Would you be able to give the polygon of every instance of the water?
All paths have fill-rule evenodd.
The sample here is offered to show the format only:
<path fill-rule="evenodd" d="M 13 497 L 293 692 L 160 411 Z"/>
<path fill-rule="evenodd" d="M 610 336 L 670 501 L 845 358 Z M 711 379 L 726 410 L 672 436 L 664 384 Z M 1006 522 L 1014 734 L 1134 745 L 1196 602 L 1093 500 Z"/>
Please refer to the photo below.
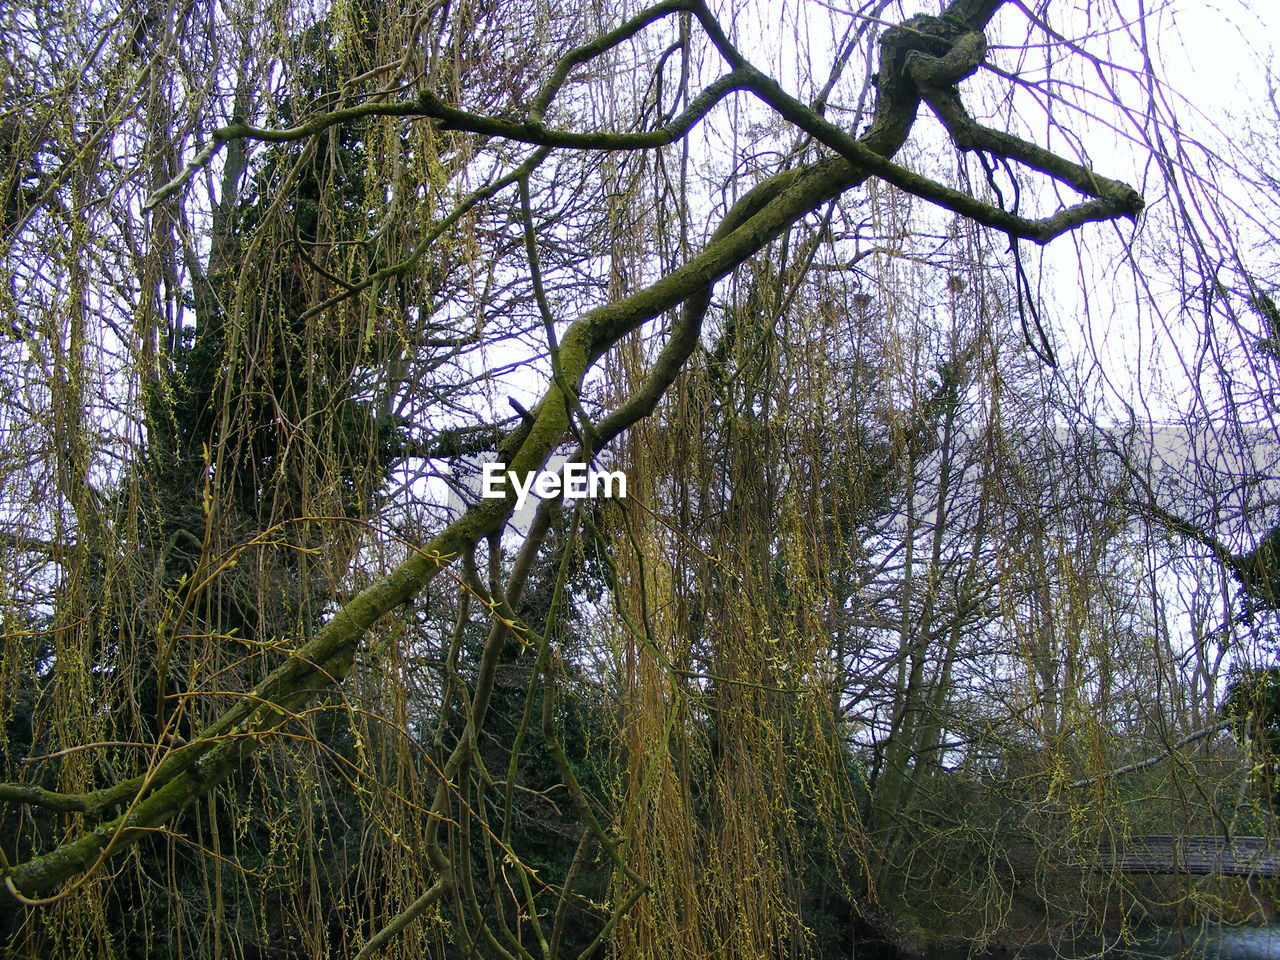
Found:
<path fill-rule="evenodd" d="M 1094 939 L 1084 939 L 1062 944 L 1057 950 L 1047 945 L 1025 947 L 1019 951 L 998 950 L 988 954 L 973 955 L 963 949 L 951 948 L 932 950 L 925 954 L 924 960 L 1280 960 L 1280 925 L 1265 927 L 1237 927 L 1222 925 L 1206 925 L 1201 927 L 1139 927 L 1126 946 Z"/>
<path fill-rule="evenodd" d="M 1280 926 L 1260 927 L 1211 926 L 1180 929 L 1163 928 L 1143 937 L 1140 943 L 1111 949 L 1099 955 L 1107 960 L 1162 960 L 1166 958 L 1185 957 L 1189 960 L 1280 960 Z"/>
<path fill-rule="evenodd" d="M 1200 927 L 1176 928 L 1140 928 L 1129 944 L 1107 946 L 1099 941 L 1079 941 L 1062 947 L 1061 953 L 1045 948 L 1033 948 L 1022 953 L 1024 960 L 1047 960 L 1058 957 L 1074 960 L 1205 960 L 1280 960 L 1280 925 L 1265 927 L 1237 927 L 1221 925 L 1208 925 Z"/>

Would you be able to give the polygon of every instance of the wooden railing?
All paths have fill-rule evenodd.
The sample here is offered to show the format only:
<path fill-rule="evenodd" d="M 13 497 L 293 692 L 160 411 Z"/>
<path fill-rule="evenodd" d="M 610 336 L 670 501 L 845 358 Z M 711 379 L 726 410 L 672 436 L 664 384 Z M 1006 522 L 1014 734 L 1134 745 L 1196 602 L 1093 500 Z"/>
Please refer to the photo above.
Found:
<path fill-rule="evenodd" d="M 1196 875 L 1246 876 L 1273 877 L 1280 876 L 1280 849 L 1269 845 L 1268 839 L 1255 837 L 1238 837 L 1229 842 L 1220 837 L 1205 837 L 1146 836 L 1134 839 L 1111 850 L 1104 850 L 1101 867 L 1115 869 L 1128 873 L 1182 873 Z"/>
<path fill-rule="evenodd" d="M 1221 837 L 1203 836 L 1186 837 L 1166 835 L 1136 837 L 1115 844 L 1103 843 L 1092 854 L 1082 851 L 1060 861 L 1060 868 L 1070 870 L 1115 870 L 1131 874 L 1175 874 L 1247 877 L 1280 877 L 1280 844 L 1265 838 L 1253 837 L 1238 837 L 1228 842 Z M 1038 858 L 1029 845 L 1025 845 L 1025 854 Z M 1019 852 L 1012 851 L 1019 860 Z"/>

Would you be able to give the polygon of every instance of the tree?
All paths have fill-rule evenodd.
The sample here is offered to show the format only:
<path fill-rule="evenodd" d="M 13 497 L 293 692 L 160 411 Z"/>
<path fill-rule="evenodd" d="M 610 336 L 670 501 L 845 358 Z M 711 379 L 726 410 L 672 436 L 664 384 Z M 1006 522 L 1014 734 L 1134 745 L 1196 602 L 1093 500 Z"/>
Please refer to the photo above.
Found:
<path fill-rule="evenodd" d="M 1046 470 L 1091 456 L 1087 443 L 1035 450 L 1035 405 L 1053 406 L 1040 365 L 1055 361 L 1042 304 L 1032 295 L 1030 244 L 1043 245 L 1101 224 L 1127 231 L 1145 208 L 1129 185 L 1041 140 L 977 120 L 972 95 L 1044 91 L 992 62 L 988 32 L 1078 56 L 1104 79 L 1119 69 L 1090 55 L 1029 9 L 1002 0 L 953 0 L 938 13 L 887 24 L 891 3 L 851 10 L 821 78 L 806 60 L 793 90 L 754 64 L 731 23 L 700 0 L 666 0 L 639 11 L 482 3 L 95 10 L 47 40 L 32 32 L 43 6 L 12 12 L 5 99 L 34 119 L 5 121 L 3 155 L 10 424 L 24 383 L 51 413 L 4 452 L 11 500 L 40 501 L 28 517 L 13 515 L 9 569 L 24 572 L 7 600 L 4 704 L 10 781 L 0 786 L 12 830 L 0 869 L 17 917 L 8 931 L 16 949 L 89 942 L 102 956 L 116 950 L 105 915 L 142 902 L 121 894 L 107 866 L 127 854 L 141 890 L 147 872 L 182 849 L 183 869 L 169 869 L 161 889 L 199 885 L 212 905 L 190 927 L 230 937 L 224 899 L 253 904 L 279 931 L 234 934 L 238 949 L 480 952 L 523 958 L 605 950 L 631 957 L 724 946 L 737 956 L 816 949 L 806 933 L 812 868 L 838 876 L 820 898 L 831 917 L 856 911 L 888 930 L 895 921 L 867 905 L 913 875 L 905 865 L 938 834 L 953 755 L 966 765 L 1009 762 L 1021 749 L 1054 745 L 1099 685 L 1112 684 L 1106 653 L 1080 645 L 1100 624 L 1129 626 L 1132 591 L 1099 583 L 1114 536 L 1082 514 L 1036 515 L 1036 497 L 1053 487 L 999 464 Z M 543 469 L 554 455 L 617 459 L 630 473 L 645 514 L 547 502 L 511 533 L 514 499 L 476 499 L 477 457 L 493 456 L 520 474 Z M 1005 709 L 999 675 L 967 699 L 957 679 L 980 661 L 1030 680 L 1031 710 Z M 278 912 L 225 870 L 281 874 Z M 1026 216 L 1020 198 L 1025 177 L 1073 200 Z M 1016 417 L 1000 407 L 1011 383 L 1038 393 Z M 438 512 L 418 501 L 449 484 L 463 504 Z M 728 121 L 735 139 L 726 163 L 708 145 Z M 537 402 L 494 403 L 540 377 Z M 988 566 L 1014 550 L 1026 565 Z"/>

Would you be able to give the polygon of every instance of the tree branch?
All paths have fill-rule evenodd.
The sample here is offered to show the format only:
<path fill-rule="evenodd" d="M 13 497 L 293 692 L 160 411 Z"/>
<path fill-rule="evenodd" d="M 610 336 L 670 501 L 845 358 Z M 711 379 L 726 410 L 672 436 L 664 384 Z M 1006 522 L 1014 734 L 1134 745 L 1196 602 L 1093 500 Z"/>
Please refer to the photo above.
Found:
<path fill-rule="evenodd" d="M 1092 777 L 1079 780 L 1067 784 L 1067 789 L 1081 789 L 1101 781 L 1146 769 L 1157 764 L 1182 748 L 1203 738 L 1208 737 L 1227 729 L 1231 726 L 1232 721 L 1227 719 L 1196 731 L 1168 746 L 1162 752 L 1135 762 L 1110 770 Z"/>

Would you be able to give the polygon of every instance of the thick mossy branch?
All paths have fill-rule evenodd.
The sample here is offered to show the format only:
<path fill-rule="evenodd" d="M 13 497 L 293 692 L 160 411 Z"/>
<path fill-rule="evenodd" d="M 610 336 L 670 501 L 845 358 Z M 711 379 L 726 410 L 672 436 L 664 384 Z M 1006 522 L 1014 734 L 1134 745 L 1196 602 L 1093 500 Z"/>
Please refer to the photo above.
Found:
<path fill-rule="evenodd" d="M 55 792 L 33 785 L 14 783 L 0 783 L 0 803 L 9 803 L 33 805 L 64 812 L 90 812 L 93 808 L 92 794 L 68 794 Z"/>
<path fill-rule="evenodd" d="M 1011 236 L 1044 244 L 1081 224 L 1136 216 L 1144 207 L 1142 196 L 1126 184 L 1100 176 L 1082 166 L 1011 135 L 981 127 L 967 118 L 954 89 L 934 84 L 952 84 L 974 72 L 986 51 L 985 38 L 977 31 L 959 32 L 950 51 L 940 57 L 920 52 L 919 45 L 932 38 L 915 27 L 949 22 L 941 18 L 919 17 L 909 32 L 905 26 L 890 31 L 886 38 L 899 48 L 914 43 L 900 55 L 904 70 L 912 76 L 909 88 L 913 97 L 925 97 L 943 119 L 960 149 L 982 149 L 1026 164 L 1093 198 L 1038 220 L 1024 218 L 932 180 L 896 164 L 853 137 L 785 92 L 772 78 L 746 65 L 737 68 L 749 73 L 747 86 L 788 120 L 846 159 L 850 164 L 914 195 Z M 881 79 L 882 96 L 902 97 L 903 84 Z"/>
<path fill-rule="evenodd" d="M 982 150 L 1004 158 L 1012 159 L 1070 186 L 1079 192 L 1113 204 L 1118 216 L 1136 217 L 1144 207 L 1143 198 L 1129 185 L 1101 176 L 1094 171 L 1011 134 L 982 126 L 968 116 L 956 90 L 926 89 L 926 100 L 947 129 L 957 147 L 963 150 Z"/>

